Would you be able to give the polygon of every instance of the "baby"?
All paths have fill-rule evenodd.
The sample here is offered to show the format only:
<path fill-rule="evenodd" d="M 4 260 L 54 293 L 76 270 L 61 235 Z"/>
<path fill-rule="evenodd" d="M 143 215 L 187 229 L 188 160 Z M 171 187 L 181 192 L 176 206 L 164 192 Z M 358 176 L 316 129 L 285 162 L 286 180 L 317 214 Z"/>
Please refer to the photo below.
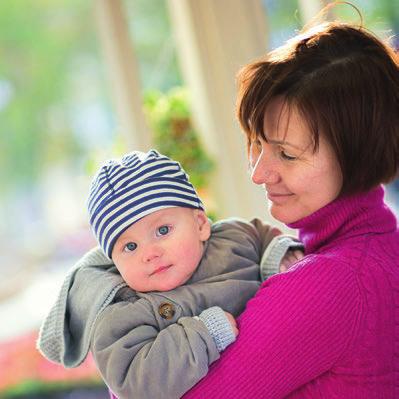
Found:
<path fill-rule="evenodd" d="M 279 271 L 280 262 L 288 249 L 301 248 L 301 244 L 285 235 L 275 238 L 280 232 L 256 220 L 249 222 L 237 219 L 230 219 L 211 224 L 204 211 L 203 205 L 180 164 L 152 150 L 147 153 L 133 152 L 126 155 L 120 160 L 110 160 L 102 167 L 93 181 L 88 202 L 91 226 L 100 246 L 87 254 L 71 271 L 66 278 L 56 302 L 42 326 L 38 343 L 39 350 L 49 359 L 68 367 L 77 367 L 91 351 L 104 381 L 119 398 L 179 398 L 207 374 L 209 365 L 219 358 L 220 352 L 233 342 L 238 333 L 235 319 L 243 310 L 247 301 L 255 294 L 260 285 L 259 265 L 267 247 L 267 256 L 263 261 L 262 274 L 269 276 Z"/>

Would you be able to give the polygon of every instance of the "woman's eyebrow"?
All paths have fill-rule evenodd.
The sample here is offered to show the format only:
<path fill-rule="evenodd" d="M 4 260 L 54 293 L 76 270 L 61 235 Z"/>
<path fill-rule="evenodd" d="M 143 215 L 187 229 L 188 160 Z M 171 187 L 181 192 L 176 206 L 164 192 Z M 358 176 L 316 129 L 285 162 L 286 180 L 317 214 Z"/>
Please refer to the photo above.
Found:
<path fill-rule="evenodd" d="M 279 140 L 267 139 L 267 142 L 271 144 L 280 145 L 284 145 L 292 147 L 299 150 L 303 151 L 303 148 L 300 147 L 296 145 L 289 142 L 283 140 Z"/>

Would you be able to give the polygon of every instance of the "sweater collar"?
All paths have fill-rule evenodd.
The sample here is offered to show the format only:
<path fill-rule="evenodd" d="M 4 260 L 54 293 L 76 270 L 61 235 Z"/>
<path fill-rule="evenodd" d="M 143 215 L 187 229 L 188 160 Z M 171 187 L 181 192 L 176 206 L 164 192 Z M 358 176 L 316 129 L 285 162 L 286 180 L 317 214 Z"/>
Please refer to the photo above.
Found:
<path fill-rule="evenodd" d="M 347 238 L 358 235 L 374 233 L 381 233 L 389 231 L 394 231 L 397 227 L 396 218 L 383 201 L 384 195 L 384 190 L 381 185 L 370 191 L 345 197 L 340 197 L 314 213 L 296 222 L 289 224 L 288 226 L 295 229 L 299 229 L 299 238 L 304 243 L 306 254 L 313 253 L 325 244 L 338 239 Z"/>

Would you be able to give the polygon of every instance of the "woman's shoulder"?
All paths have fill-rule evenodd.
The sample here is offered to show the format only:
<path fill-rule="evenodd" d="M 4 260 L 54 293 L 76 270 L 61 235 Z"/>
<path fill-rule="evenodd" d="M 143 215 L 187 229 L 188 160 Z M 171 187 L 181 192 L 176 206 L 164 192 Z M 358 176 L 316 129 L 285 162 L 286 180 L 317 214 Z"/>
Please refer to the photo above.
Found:
<path fill-rule="evenodd" d="M 356 271 L 351 263 L 344 258 L 346 257 L 338 256 L 332 252 L 326 253 L 309 254 L 294 264 L 285 274 L 291 278 L 298 276 L 304 278 L 307 276 L 310 278 L 316 275 L 321 276 L 325 275 L 329 276 L 338 274 L 350 278 L 354 278 L 356 275 Z"/>
<path fill-rule="evenodd" d="M 392 276 L 399 278 L 399 231 L 393 231 L 388 233 L 380 234 L 359 235 L 347 240 L 325 248 L 321 254 L 315 254 L 315 262 L 334 264 L 338 267 L 352 272 L 358 278 L 364 281 L 368 279 L 376 280 L 388 278 Z"/>
<path fill-rule="evenodd" d="M 267 288 L 265 292 L 271 290 L 277 290 L 283 287 L 286 292 L 290 292 L 295 295 L 319 295 L 320 293 L 345 296 L 355 299 L 360 293 L 360 289 L 359 278 L 357 270 L 348 263 L 343 260 L 335 258 L 329 254 L 310 254 L 294 264 L 289 270 L 271 277 L 262 284 L 262 288 Z"/>
<path fill-rule="evenodd" d="M 248 304 L 248 308 L 255 309 L 255 312 L 262 309 L 268 309 L 284 320 L 294 318 L 299 325 L 304 326 L 317 320 L 324 320 L 323 324 L 329 328 L 336 328 L 336 322 L 341 326 L 346 325 L 354 326 L 355 319 L 362 316 L 364 307 L 362 304 L 364 299 L 356 272 L 341 262 L 337 262 L 327 256 L 318 254 L 311 254 L 299 261 L 288 271 L 271 277 L 263 283 L 255 298 Z"/>

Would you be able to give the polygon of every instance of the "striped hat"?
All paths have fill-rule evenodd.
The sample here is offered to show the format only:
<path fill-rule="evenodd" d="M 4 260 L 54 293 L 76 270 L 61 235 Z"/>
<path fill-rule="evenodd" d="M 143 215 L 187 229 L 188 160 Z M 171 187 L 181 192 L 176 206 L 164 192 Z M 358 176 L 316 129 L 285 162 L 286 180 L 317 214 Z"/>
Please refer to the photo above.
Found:
<path fill-rule="evenodd" d="M 170 207 L 182 207 L 205 210 L 203 205 L 192 185 L 188 180 L 188 176 L 179 163 L 153 150 L 146 153 L 136 151 L 126 154 L 120 159 L 113 159 L 106 162 L 93 179 L 88 200 L 88 209 L 90 217 L 90 223 L 95 236 L 107 256 L 111 258 L 112 250 L 117 238 L 130 226 L 145 216 L 162 209 Z"/>

